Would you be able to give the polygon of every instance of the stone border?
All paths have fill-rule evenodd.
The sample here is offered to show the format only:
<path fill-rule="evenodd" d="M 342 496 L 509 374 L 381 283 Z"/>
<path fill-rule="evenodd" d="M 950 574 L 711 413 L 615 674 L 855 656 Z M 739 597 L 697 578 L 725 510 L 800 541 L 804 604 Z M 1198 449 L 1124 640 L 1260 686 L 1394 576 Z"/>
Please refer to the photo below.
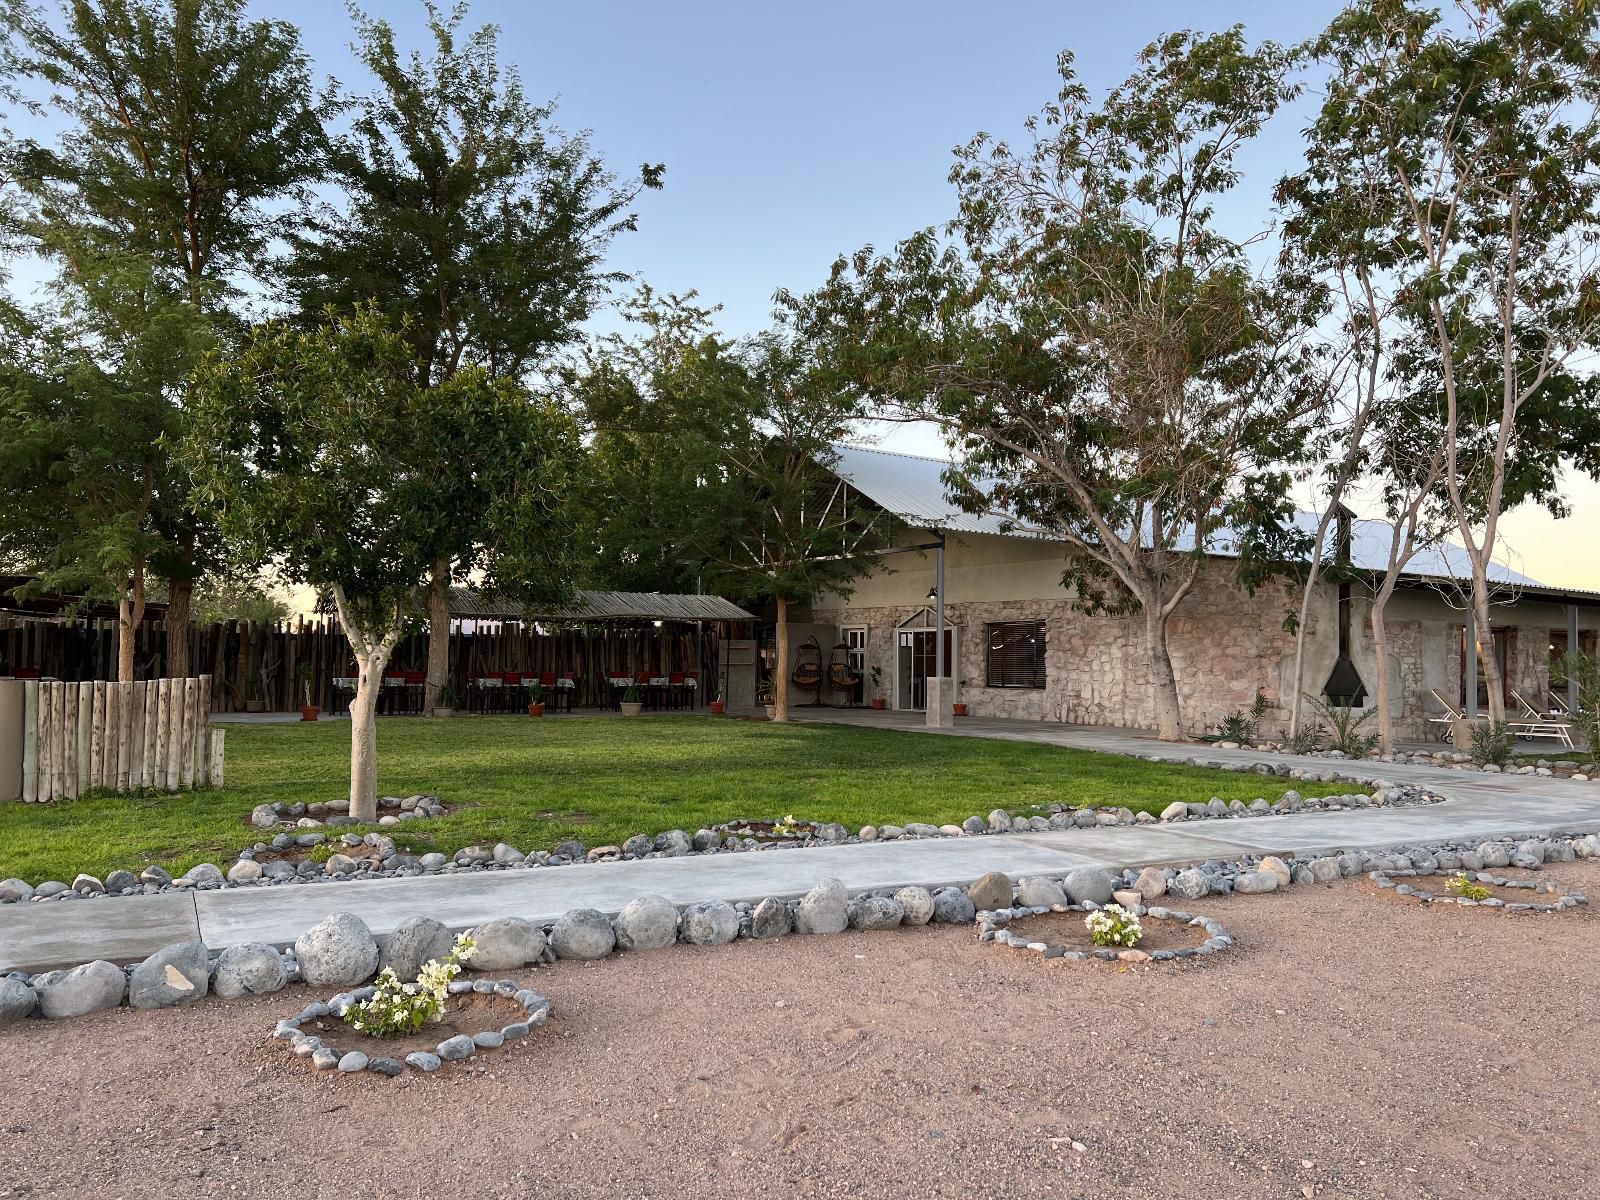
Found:
<path fill-rule="evenodd" d="M 314 1068 L 349 1073 L 368 1072 L 393 1077 L 403 1074 L 407 1064 L 424 1073 L 436 1072 L 444 1062 L 466 1060 L 481 1050 L 500 1048 L 504 1043 L 523 1038 L 544 1024 L 551 1010 L 550 1002 L 542 995 L 508 980 L 451 980 L 447 989 L 450 996 L 471 993 L 497 996 L 520 1003 L 528 1019 L 470 1035 L 458 1034 L 438 1044 L 434 1052 L 416 1051 L 402 1060 L 386 1056 L 372 1056 L 359 1048 L 341 1052 L 321 1037 L 303 1032 L 302 1024 L 327 1017 L 342 1019 L 348 1008 L 375 995 L 376 987 L 366 986 L 308 1006 L 294 1017 L 279 1020 L 271 1037 L 285 1042 L 296 1057 L 310 1059 Z M 375 1048 L 382 1039 L 366 1038 Z"/>
<path fill-rule="evenodd" d="M 1412 870 L 1381 870 L 1370 872 L 1369 877 L 1379 887 L 1424 904 L 1446 904 L 1513 911 L 1559 912 L 1587 902 L 1584 893 L 1568 891 L 1561 893 L 1555 903 L 1509 902 L 1494 896 L 1480 901 L 1463 896 L 1425 892 L 1395 880 L 1408 877 L 1447 876 L 1454 877 L 1458 871 L 1440 869 L 1426 871 Z M 1525 889 L 1549 895 L 1557 889 L 1554 881 L 1516 880 L 1494 875 L 1485 870 L 1464 872 L 1471 881 L 1511 889 Z"/>
<path fill-rule="evenodd" d="M 1029 950 L 1049 959 L 1068 961 L 1086 961 L 1163 962 L 1207 956 L 1232 947 L 1236 941 L 1217 920 L 1211 917 L 1195 915 L 1159 906 L 1151 907 L 1135 904 L 1128 910 L 1141 919 L 1170 920 L 1203 928 L 1208 936 L 1201 945 L 1173 950 L 1142 951 L 1136 947 L 1098 947 L 1090 951 L 1075 951 L 1024 938 L 1006 928 L 1012 921 L 1057 912 L 1091 912 L 1103 907 L 1092 902 L 1081 904 L 1011 907 L 978 914 L 979 940 L 1006 947 Z"/>
<path fill-rule="evenodd" d="M 1364 763 L 1395 763 L 1492 774 L 1550 777 L 1583 782 L 1600 781 L 1600 761 L 1577 762 L 1569 760 L 1539 758 L 1532 762 L 1503 767 L 1493 764 L 1477 764 L 1469 754 L 1452 749 L 1442 749 L 1438 751 L 1397 752 L 1368 755 L 1357 760 L 1337 750 L 1315 750 L 1296 756 L 1339 762 Z M 1239 749 L 1282 755 L 1292 755 L 1282 742 L 1260 741 L 1246 743 L 1219 741 L 1211 744 L 1220 749 Z"/>
<path fill-rule="evenodd" d="M 254 807 L 247 819 L 249 824 L 262 831 L 278 829 L 312 829 L 325 826 L 336 827 L 363 824 L 347 814 L 348 805 L 335 802 L 291 803 L 276 801 Z M 453 809 L 444 805 L 436 795 L 414 794 L 404 797 L 386 795 L 378 797 L 377 806 L 380 815 L 372 823 L 386 827 L 445 815 Z"/>

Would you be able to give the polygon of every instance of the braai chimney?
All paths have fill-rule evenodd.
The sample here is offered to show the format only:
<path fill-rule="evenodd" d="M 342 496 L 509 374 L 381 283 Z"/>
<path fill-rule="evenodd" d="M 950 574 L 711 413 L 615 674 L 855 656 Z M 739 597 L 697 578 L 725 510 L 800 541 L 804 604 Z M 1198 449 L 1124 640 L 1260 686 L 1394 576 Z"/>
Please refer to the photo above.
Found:
<path fill-rule="evenodd" d="M 1352 603 L 1350 583 L 1353 512 L 1341 503 L 1336 510 L 1335 523 L 1336 535 L 1335 560 L 1339 575 L 1338 622 L 1338 658 L 1323 689 L 1324 695 L 1335 704 L 1347 707 L 1358 707 L 1365 704 L 1367 694 L 1362 678 L 1351 657 L 1351 621 Z"/>

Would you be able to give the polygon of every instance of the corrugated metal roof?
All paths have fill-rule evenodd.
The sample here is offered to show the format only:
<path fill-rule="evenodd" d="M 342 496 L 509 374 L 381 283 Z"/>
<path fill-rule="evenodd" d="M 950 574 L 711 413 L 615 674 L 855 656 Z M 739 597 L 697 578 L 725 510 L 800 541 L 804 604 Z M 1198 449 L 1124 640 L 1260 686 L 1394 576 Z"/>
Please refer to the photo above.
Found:
<path fill-rule="evenodd" d="M 948 497 L 943 477 L 949 461 L 839 443 L 832 447 L 837 458 L 827 466 L 872 501 L 913 526 L 955 532 L 1054 540 L 1047 533 L 1025 527 L 1007 528 L 1007 518 L 1001 514 L 976 515 L 962 512 Z M 1363 570 L 1381 572 L 1386 569 L 1392 526 L 1386 521 L 1359 519 L 1352 523 L 1352 564 Z M 1466 550 L 1447 543 L 1417 553 L 1405 574 L 1410 579 L 1465 580 L 1471 576 Z M 1492 582 L 1555 594 L 1600 599 L 1600 593 L 1551 587 L 1498 562 L 1489 571 Z M 1228 529 L 1215 534 L 1206 551 L 1224 558 L 1236 553 L 1235 538 Z M 1315 532 L 1319 515 L 1304 511 L 1295 513 L 1295 523 L 1309 535 Z M 1193 535 L 1178 538 L 1178 550 L 1193 548 Z"/>
<path fill-rule="evenodd" d="M 462 588 L 451 588 L 450 615 L 460 619 L 512 619 L 578 623 L 614 620 L 717 621 L 725 620 L 750 621 L 756 617 L 721 597 L 712 595 L 645 593 L 579 590 L 568 604 L 531 611 L 522 604 L 493 595 Z"/>

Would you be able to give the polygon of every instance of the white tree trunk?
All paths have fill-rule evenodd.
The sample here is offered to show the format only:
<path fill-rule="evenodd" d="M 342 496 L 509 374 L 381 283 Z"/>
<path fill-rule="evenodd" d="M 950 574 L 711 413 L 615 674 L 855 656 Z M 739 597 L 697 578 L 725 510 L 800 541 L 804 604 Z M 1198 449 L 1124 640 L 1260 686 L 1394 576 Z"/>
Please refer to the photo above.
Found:
<path fill-rule="evenodd" d="M 1482 649 L 1480 671 L 1487 691 L 1488 717 L 1491 722 L 1503 722 L 1505 718 L 1505 705 L 1504 686 L 1493 633 L 1486 581 L 1482 585 L 1475 577 L 1472 598 L 1478 644 Z M 1466 653 L 1474 653 L 1474 647 L 1467 646 Z M 1476 697 L 1468 697 L 1474 706 Z"/>
<path fill-rule="evenodd" d="M 356 654 L 359 676 L 357 690 L 350 706 L 351 734 L 351 758 L 349 815 L 357 821 L 370 824 L 377 820 L 376 756 L 377 752 L 375 713 L 383 672 L 389 657 L 389 648 L 380 644 L 379 650 Z"/>
<path fill-rule="evenodd" d="M 1181 723 L 1181 710 L 1174 672 L 1167 642 L 1167 622 L 1153 606 L 1147 606 L 1145 611 L 1147 643 L 1152 675 L 1151 684 L 1157 724 L 1157 737 L 1165 741 L 1185 741 Z"/>
<path fill-rule="evenodd" d="M 789 722 L 788 687 L 789 665 L 788 602 L 782 596 L 776 599 L 776 641 L 775 676 L 773 684 L 774 720 L 778 722 Z"/>
<path fill-rule="evenodd" d="M 1375 659 L 1377 663 L 1374 694 L 1378 723 L 1379 749 L 1386 754 L 1394 749 L 1393 724 L 1390 708 L 1390 678 L 1386 626 L 1386 607 L 1393 590 L 1393 577 L 1387 579 L 1374 598 L 1370 619 Z"/>

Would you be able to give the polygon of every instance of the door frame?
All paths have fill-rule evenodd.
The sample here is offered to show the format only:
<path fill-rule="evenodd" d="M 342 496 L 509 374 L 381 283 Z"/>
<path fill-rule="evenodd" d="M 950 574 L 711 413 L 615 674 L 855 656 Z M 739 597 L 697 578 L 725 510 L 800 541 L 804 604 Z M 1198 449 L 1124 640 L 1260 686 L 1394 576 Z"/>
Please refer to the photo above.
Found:
<path fill-rule="evenodd" d="M 910 697 L 902 696 L 901 654 L 906 651 L 914 652 L 914 647 L 902 640 L 906 635 L 927 634 L 931 638 L 937 638 L 937 628 L 933 625 L 915 626 L 903 625 L 896 628 L 895 651 L 895 711 L 926 712 L 926 700 L 921 708 L 908 705 Z M 946 667 L 952 678 L 958 678 L 960 631 L 957 625 L 947 622 L 944 628 L 950 642 Z M 924 679 L 932 677 L 930 672 Z"/>

